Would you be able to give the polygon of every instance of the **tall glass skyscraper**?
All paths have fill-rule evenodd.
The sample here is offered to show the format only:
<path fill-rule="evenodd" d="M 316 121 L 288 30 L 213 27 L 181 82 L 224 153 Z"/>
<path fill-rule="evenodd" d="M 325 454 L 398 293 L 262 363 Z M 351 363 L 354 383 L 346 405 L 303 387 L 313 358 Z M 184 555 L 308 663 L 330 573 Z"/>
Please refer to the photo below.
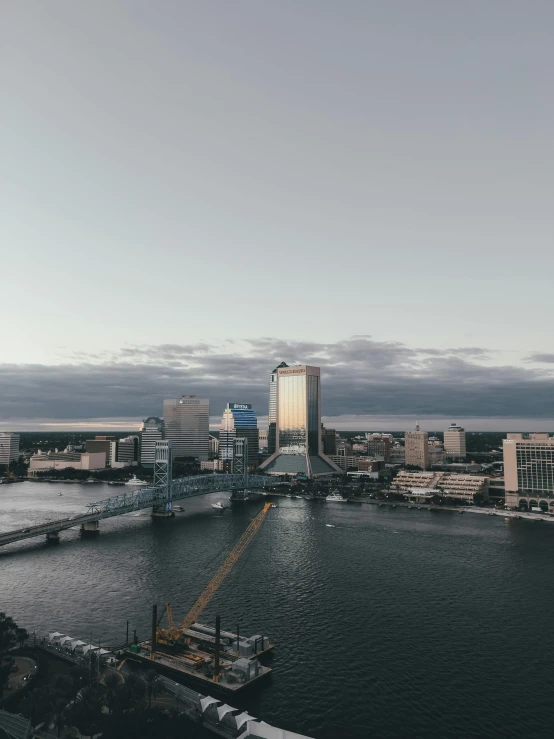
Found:
<path fill-rule="evenodd" d="M 309 478 L 339 471 L 338 467 L 323 455 L 321 429 L 321 410 L 320 369 L 316 367 L 299 365 L 291 367 L 286 366 L 277 368 L 276 396 L 276 450 L 260 468 L 270 474 L 304 474 Z"/>
<path fill-rule="evenodd" d="M 250 404 L 232 403 L 227 403 L 222 418 L 219 437 L 219 455 L 223 463 L 223 472 L 233 472 L 233 443 L 236 438 L 246 438 L 248 442 L 248 468 L 255 469 L 258 465 L 258 450 L 259 452 L 257 417 Z"/>
<path fill-rule="evenodd" d="M 209 399 L 198 398 L 194 395 L 184 395 L 177 399 L 166 399 L 163 404 L 164 412 L 165 439 L 172 441 L 173 457 L 194 457 L 202 461 L 208 460 L 209 454 Z"/>
<path fill-rule="evenodd" d="M 279 369 L 289 367 L 284 361 L 273 370 L 270 376 L 269 393 L 268 431 L 268 454 L 273 455 L 277 449 L 276 438 L 277 406 L 277 373 Z"/>

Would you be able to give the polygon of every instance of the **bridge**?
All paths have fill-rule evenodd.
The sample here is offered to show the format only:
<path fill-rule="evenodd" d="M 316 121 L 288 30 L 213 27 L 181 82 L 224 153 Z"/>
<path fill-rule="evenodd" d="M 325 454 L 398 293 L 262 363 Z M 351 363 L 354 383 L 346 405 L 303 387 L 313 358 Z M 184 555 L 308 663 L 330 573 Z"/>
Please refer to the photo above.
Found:
<path fill-rule="evenodd" d="M 245 491 L 249 489 L 263 489 L 277 484 L 275 478 L 262 475 L 242 474 L 216 474 L 185 477 L 172 480 L 166 477 L 161 484 L 136 488 L 122 494 L 100 501 L 88 504 L 87 512 L 63 519 L 50 521 L 16 530 L 0 533 L 0 546 L 44 535 L 51 541 L 59 541 L 59 532 L 79 526 L 83 534 L 98 534 L 100 520 L 149 508 L 153 509 L 153 515 L 162 516 L 170 516 L 173 503 L 184 499 L 216 492 L 232 492 L 235 499 L 245 498 Z"/>

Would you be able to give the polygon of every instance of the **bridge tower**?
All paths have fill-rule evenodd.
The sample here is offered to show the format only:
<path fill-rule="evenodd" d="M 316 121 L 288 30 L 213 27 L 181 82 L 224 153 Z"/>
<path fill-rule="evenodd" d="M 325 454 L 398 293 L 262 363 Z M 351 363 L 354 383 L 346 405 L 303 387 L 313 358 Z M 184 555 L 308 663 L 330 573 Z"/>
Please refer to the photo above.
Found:
<path fill-rule="evenodd" d="M 238 475 L 242 475 L 242 490 L 235 490 L 232 495 L 233 500 L 247 500 L 248 472 L 248 439 L 243 437 L 234 438 L 233 445 L 233 474 Z"/>
<path fill-rule="evenodd" d="M 161 497 L 160 503 L 153 506 L 152 515 L 156 517 L 169 517 L 174 516 L 171 499 L 172 493 L 172 444 L 171 440 L 163 440 L 155 442 L 154 482 L 154 486 L 160 489 Z M 162 501 L 166 498 L 166 502 Z"/>

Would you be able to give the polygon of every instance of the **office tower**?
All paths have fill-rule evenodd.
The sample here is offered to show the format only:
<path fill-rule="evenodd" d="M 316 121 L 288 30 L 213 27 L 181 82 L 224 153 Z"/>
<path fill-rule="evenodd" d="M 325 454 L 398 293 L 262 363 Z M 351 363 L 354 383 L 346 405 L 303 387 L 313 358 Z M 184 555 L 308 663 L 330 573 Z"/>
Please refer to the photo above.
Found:
<path fill-rule="evenodd" d="M 268 446 L 267 450 L 270 455 L 274 454 L 276 450 L 276 432 L 277 410 L 277 373 L 280 368 L 287 368 L 288 366 L 284 361 L 273 370 L 270 376 L 269 393 L 268 431 Z"/>
<path fill-rule="evenodd" d="M 554 511 L 554 438 L 545 433 L 537 433 L 528 435 L 509 433 L 503 443 L 504 476 L 505 486 L 505 504 L 510 507 L 541 507 L 546 510 Z"/>
<path fill-rule="evenodd" d="M 249 470 L 258 466 L 258 438 L 257 417 L 250 404 L 232 403 L 227 403 L 221 421 L 219 437 L 219 455 L 224 465 L 224 472 L 231 472 L 233 467 L 233 443 L 236 438 L 246 438 L 248 442 L 248 457 L 247 462 Z"/>
<path fill-rule="evenodd" d="M 130 463 L 138 460 L 139 439 L 138 435 L 129 435 L 131 436 L 124 437 L 118 440 L 116 446 L 116 462 Z"/>
<path fill-rule="evenodd" d="M 13 461 L 17 461 L 19 458 L 20 434 L 12 432 L 0 432 L 0 465 L 4 465 L 7 467 Z"/>
<path fill-rule="evenodd" d="M 458 426 L 453 422 L 448 429 L 444 433 L 444 452 L 447 457 L 458 458 L 466 458 L 466 434 L 465 429 Z"/>
<path fill-rule="evenodd" d="M 328 456 L 337 455 L 337 437 L 335 429 L 328 429 L 322 426 L 322 433 L 323 453 Z"/>
<path fill-rule="evenodd" d="M 210 457 L 218 457 L 219 451 L 219 439 L 216 437 L 210 434 L 209 439 L 209 453 Z"/>
<path fill-rule="evenodd" d="M 419 429 L 419 424 L 416 424 L 416 430 L 405 432 L 405 464 L 419 467 L 423 470 L 428 469 L 428 433 Z"/>
<path fill-rule="evenodd" d="M 259 429 L 259 452 L 263 451 L 265 452 L 268 448 L 268 429 Z"/>
<path fill-rule="evenodd" d="M 154 468 L 155 456 L 156 442 L 164 439 L 164 427 L 163 420 L 158 417 L 149 417 L 142 423 L 140 447 L 140 464 L 145 467 L 150 468 Z"/>
<path fill-rule="evenodd" d="M 389 461 L 391 456 L 392 436 L 391 434 L 374 433 L 366 433 L 366 452 L 368 456 L 375 457 L 383 457 L 385 461 Z"/>
<path fill-rule="evenodd" d="M 111 466 L 112 461 L 116 461 L 115 455 L 114 453 L 116 445 L 115 446 L 116 438 L 113 436 L 97 436 L 93 439 L 86 440 L 85 447 L 86 452 L 95 454 L 104 452 L 106 456 L 105 462 L 106 466 Z"/>
<path fill-rule="evenodd" d="M 184 395 L 177 399 L 165 399 L 163 406 L 164 411 L 165 439 L 172 441 L 172 448 L 173 458 L 180 457 L 194 457 L 201 461 L 207 461 L 209 456 L 209 399 L 198 398 L 194 395 Z"/>
<path fill-rule="evenodd" d="M 336 465 L 324 456 L 322 451 L 320 369 L 316 367 L 298 365 L 293 367 L 278 367 L 276 375 L 276 408 L 275 435 L 276 451 L 262 464 L 261 469 L 270 474 L 301 474 L 310 478 L 340 471 Z"/>

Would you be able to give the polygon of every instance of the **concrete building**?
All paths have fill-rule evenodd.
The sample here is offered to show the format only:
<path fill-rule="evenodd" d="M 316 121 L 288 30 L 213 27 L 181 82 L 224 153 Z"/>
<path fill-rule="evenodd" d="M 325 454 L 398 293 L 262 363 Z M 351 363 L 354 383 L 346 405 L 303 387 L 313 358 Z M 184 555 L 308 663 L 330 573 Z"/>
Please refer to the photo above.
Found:
<path fill-rule="evenodd" d="M 219 439 L 211 434 L 209 436 L 209 454 L 211 458 L 218 457 L 219 453 Z"/>
<path fill-rule="evenodd" d="M 173 457 L 193 457 L 201 461 L 207 461 L 209 457 L 209 417 L 210 407 L 209 400 L 200 398 L 194 395 L 184 395 L 177 399 L 164 400 L 163 409 L 164 407 L 165 440 L 172 440 Z"/>
<path fill-rule="evenodd" d="M 260 452 L 268 450 L 268 430 L 264 429 L 259 429 L 259 439 L 258 444 Z"/>
<path fill-rule="evenodd" d="M 0 432 L 0 465 L 8 466 L 13 461 L 17 461 L 20 455 L 19 451 L 20 447 L 20 437 L 19 433 L 9 432 Z"/>
<path fill-rule="evenodd" d="M 305 475 L 309 478 L 332 474 L 340 470 L 323 453 L 321 430 L 321 402 L 320 371 L 319 367 L 299 365 L 292 367 L 277 367 L 276 409 L 276 451 L 261 465 L 261 469 L 269 474 L 298 474 Z"/>
<path fill-rule="evenodd" d="M 150 468 L 154 468 L 156 442 L 164 439 L 164 424 L 162 419 L 158 417 L 149 417 L 143 421 L 140 437 L 140 464 L 145 467 Z"/>
<path fill-rule="evenodd" d="M 554 438 L 545 433 L 533 433 L 528 435 L 509 433 L 503 443 L 504 476 L 505 486 L 505 504 L 510 507 L 540 507 L 546 510 L 554 511 Z"/>
<path fill-rule="evenodd" d="M 285 362 L 281 362 L 273 371 L 270 375 L 269 392 L 268 426 L 268 446 L 267 450 L 269 455 L 273 455 L 276 450 L 277 406 L 277 374 L 279 369 L 285 368 L 289 367 Z"/>
<path fill-rule="evenodd" d="M 450 474 L 445 472 L 416 472 L 401 470 L 392 482 L 391 489 L 400 492 L 409 492 L 415 490 L 420 490 L 444 497 L 464 500 L 472 503 L 476 494 L 482 494 L 484 498 L 488 498 L 489 480 L 488 476 Z"/>
<path fill-rule="evenodd" d="M 97 436 L 93 439 L 87 439 L 85 443 L 85 448 L 86 452 L 91 454 L 102 453 L 106 454 L 106 466 L 111 466 L 112 460 L 116 461 L 114 453 L 116 447 L 112 445 L 117 439 L 113 436 Z"/>
<path fill-rule="evenodd" d="M 131 435 L 117 440 L 116 459 L 117 462 L 130 463 L 138 461 L 139 453 L 139 435 Z"/>
<path fill-rule="evenodd" d="M 78 470 L 97 470 L 106 468 L 106 456 L 105 452 L 81 453 L 43 453 L 39 452 L 31 457 L 28 472 L 28 477 L 36 477 L 38 472 L 49 470 L 60 470 L 71 468 Z"/>
<path fill-rule="evenodd" d="M 428 432 L 419 430 L 419 423 L 414 431 L 409 431 L 405 433 L 405 464 L 410 465 L 417 466 L 424 470 L 428 469 L 429 464 L 428 455 Z"/>
<path fill-rule="evenodd" d="M 200 463 L 200 470 L 206 470 L 214 472 L 219 472 L 223 471 L 224 464 L 223 460 L 217 459 L 212 459 L 214 460 L 202 461 Z"/>
<path fill-rule="evenodd" d="M 452 458 L 465 459 L 466 455 L 466 433 L 464 428 L 458 426 L 453 422 L 448 429 L 444 433 L 444 450 L 445 456 Z"/>
<path fill-rule="evenodd" d="M 393 440 L 392 434 L 374 433 L 366 433 L 366 454 L 371 457 L 383 457 L 388 462 L 391 458 L 391 451 Z"/>
<path fill-rule="evenodd" d="M 223 467 L 224 471 L 229 473 L 233 471 L 233 446 L 235 438 L 246 438 L 248 442 L 248 459 L 247 463 L 250 470 L 255 469 L 258 465 L 258 456 L 259 448 L 258 441 L 259 435 L 257 425 L 257 417 L 250 404 L 229 402 L 226 407 L 223 414 L 219 432 L 219 457 L 224 463 Z"/>

